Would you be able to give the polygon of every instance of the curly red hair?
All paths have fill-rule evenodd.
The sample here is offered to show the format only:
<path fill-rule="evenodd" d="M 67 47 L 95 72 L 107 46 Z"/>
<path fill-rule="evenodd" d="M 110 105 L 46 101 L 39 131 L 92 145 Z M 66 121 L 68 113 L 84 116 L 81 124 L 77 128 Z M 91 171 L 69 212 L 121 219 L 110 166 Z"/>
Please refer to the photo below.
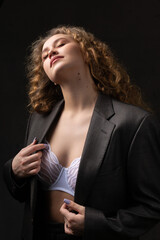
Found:
<path fill-rule="evenodd" d="M 82 27 L 66 26 L 59 26 L 48 31 L 45 36 L 41 37 L 32 44 L 30 57 L 28 58 L 28 62 L 27 66 L 29 82 L 29 100 L 30 98 L 29 106 L 31 107 L 31 111 L 36 111 L 40 113 L 46 113 L 50 112 L 56 102 L 63 98 L 60 86 L 52 83 L 43 70 L 41 54 L 43 45 L 47 39 L 56 34 L 67 34 L 79 43 L 81 49 L 87 63 L 89 67 L 96 89 L 121 101 L 127 103 L 139 106 L 145 109 L 149 109 L 147 105 L 143 102 L 140 90 L 137 86 L 130 83 L 130 78 L 125 69 L 121 65 L 115 58 L 108 45 L 95 37 L 92 33 L 85 31 Z"/>

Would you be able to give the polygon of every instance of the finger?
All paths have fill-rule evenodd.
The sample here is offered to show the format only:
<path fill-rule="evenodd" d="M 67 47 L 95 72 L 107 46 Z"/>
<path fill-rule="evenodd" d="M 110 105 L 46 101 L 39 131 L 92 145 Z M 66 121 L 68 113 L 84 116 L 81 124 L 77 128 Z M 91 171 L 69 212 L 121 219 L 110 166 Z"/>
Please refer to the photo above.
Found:
<path fill-rule="evenodd" d="M 72 235 L 73 235 L 73 230 L 69 227 L 69 223 L 66 222 L 64 226 L 65 233 Z"/>
<path fill-rule="evenodd" d="M 27 164 L 26 171 L 28 172 L 32 170 L 40 167 L 41 165 L 41 159 L 40 159 L 36 161 L 31 163 L 28 165 Z"/>
<path fill-rule="evenodd" d="M 38 160 L 34 162 L 29 164 L 30 165 L 23 166 L 22 170 L 21 171 L 23 174 L 23 176 L 28 176 L 32 174 L 36 174 L 40 171 L 41 165 L 41 159 Z"/>
<path fill-rule="evenodd" d="M 65 217 L 64 218 L 64 225 L 65 223 L 68 229 L 69 227 L 70 229 L 71 225 Z"/>
<path fill-rule="evenodd" d="M 41 159 L 42 157 L 42 151 L 40 151 L 38 152 L 33 154 L 26 157 L 25 158 L 24 165 L 27 165 L 33 162 L 35 162 Z"/>
<path fill-rule="evenodd" d="M 39 174 L 37 173 L 40 171 L 41 167 L 40 166 L 31 170 L 27 173 L 28 176 L 33 175 Z"/>
<path fill-rule="evenodd" d="M 22 168 L 26 168 L 28 166 L 32 163 L 39 161 L 41 161 L 42 153 L 43 152 L 37 152 L 37 153 L 27 156 L 28 157 L 23 157 L 20 162 L 20 164 Z"/>
<path fill-rule="evenodd" d="M 23 156 L 28 156 L 40 150 L 42 150 L 48 147 L 47 146 L 46 144 L 33 144 L 35 145 L 31 145 L 23 149 L 21 153 L 22 153 Z"/>
<path fill-rule="evenodd" d="M 36 145 L 34 144 L 38 143 L 38 139 L 35 137 L 32 142 L 28 145 L 25 147 L 28 148 L 29 146 Z"/>
<path fill-rule="evenodd" d="M 36 163 L 38 164 L 35 164 L 26 168 L 21 169 L 21 171 L 19 175 L 19 177 L 29 177 L 29 176 L 37 174 L 40 170 L 41 169 L 40 164 Z"/>
<path fill-rule="evenodd" d="M 84 209 L 86 209 L 82 206 L 78 204 L 73 201 L 66 199 L 64 199 L 64 201 L 69 208 L 70 209 L 72 209 L 70 210 L 76 213 L 84 214 Z"/>
<path fill-rule="evenodd" d="M 70 222 L 73 218 L 74 220 L 75 214 L 75 213 L 70 212 L 67 207 L 67 204 L 65 203 L 61 206 L 60 211 L 60 213 L 64 216 L 65 220 L 66 218 L 68 222 L 69 221 Z"/>
<path fill-rule="evenodd" d="M 38 141 L 37 137 L 35 137 L 30 145 L 34 145 L 34 144 L 38 143 Z"/>

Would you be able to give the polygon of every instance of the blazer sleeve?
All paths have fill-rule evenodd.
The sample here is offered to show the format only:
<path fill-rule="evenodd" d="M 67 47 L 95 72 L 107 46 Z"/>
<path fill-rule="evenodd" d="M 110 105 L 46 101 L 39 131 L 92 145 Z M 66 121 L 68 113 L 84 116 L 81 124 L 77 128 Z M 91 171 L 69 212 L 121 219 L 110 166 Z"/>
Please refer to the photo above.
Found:
<path fill-rule="evenodd" d="M 17 200 L 21 202 L 24 202 L 26 199 L 29 192 L 30 186 L 30 177 L 26 178 L 23 178 L 17 181 L 14 177 L 12 170 L 12 164 L 13 158 L 9 160 L 4 164 L 3 171 L 3 176 L 8 189 L 11 195 Z M 25 137 L 24 146 L 26 146 L 30 125 L 30 123 L 32 115 L 30 115 L 28 120 L 26 132 Z"/>
<path fill-rule="evenodd" d="M 129 197 L 128 206 L 126 209 L 119 209 L 115 216 L 107 217 L 104 212 L 86 206 L 85 221 L 85 226 L 84 239 L 89 239 L 92 235 L 92 237 L 99 236 L 99 239 L 106 239 L 109 233 L 116 233 L 124 236 L 137 237 L 142 235 L 154 225 L 160 221 L 160 126 L 159 122 L 156 118 L 151 115 L 147 115 L 141 122 L 132 140 L 128 153 L 128 157 L 126 165 L 127 172 L 128 194 Z"/>

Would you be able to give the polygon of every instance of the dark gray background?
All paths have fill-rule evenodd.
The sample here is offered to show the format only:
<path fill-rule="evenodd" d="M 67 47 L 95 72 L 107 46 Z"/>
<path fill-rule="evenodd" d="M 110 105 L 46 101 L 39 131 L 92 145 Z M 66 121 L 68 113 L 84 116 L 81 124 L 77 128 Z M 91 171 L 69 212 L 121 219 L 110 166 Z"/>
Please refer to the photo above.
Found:
<path fill-rule="evenodd" d="M 9 194 L 2 179 L 2 165 L 19 151 L 23 144 L 25 129 L 28 115 L 27 108 L 27 99 L 26 86 L 27 80 L 25 76 L 25 57 L 27 53 L 27 48 L 39 35 L 60 24 L 66 24 L 82 26 L 87 30 L 92 32 L 103 41 L 107 42 L 117 57 L 126 68 L 133 82 L 140 86 L 145 97 L 159 118 L 160 116 L 160 109 L 159 105 L 160 99 L 160 86 L 159 75 L 160 43 L 160 0 L 134 0 L 86 1 L 46 0 L 44 1 L 40 0 L 24 1 L 20 0 L 14 1 L 5 0 L 0 2 L 0 78 L 0 97 L 1 129 L 0 180 L 0 240 L 20 240 L 20 232 L 22 223 L 23 205 L 14 200 Z M 160 235 L 160 226 L 159 225 L 142 238 L 145 240 L 158 240 Z"/>

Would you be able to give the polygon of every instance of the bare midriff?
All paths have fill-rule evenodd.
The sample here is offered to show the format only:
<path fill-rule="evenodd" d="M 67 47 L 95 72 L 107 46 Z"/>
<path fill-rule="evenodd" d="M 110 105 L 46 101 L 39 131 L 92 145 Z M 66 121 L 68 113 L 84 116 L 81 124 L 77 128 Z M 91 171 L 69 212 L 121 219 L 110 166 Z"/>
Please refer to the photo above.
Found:
<path fill-rule="evenodd" d="M 55 191 L 43 191 L 42 193 L 42 197 L 43 201 L 42 201 L 44 212 L 44 217 L 46 221 L 50 221 L 54 222 L 63 223 L 64 221 L 64 217 L 61 215 L 60 210 L 61 207 L 64 202 L 64 198 L 71 199 L 69 200 L 74 200 L 74 197 L 71 195 L 65 192 L 57 190 L 53 190 Z"/>

